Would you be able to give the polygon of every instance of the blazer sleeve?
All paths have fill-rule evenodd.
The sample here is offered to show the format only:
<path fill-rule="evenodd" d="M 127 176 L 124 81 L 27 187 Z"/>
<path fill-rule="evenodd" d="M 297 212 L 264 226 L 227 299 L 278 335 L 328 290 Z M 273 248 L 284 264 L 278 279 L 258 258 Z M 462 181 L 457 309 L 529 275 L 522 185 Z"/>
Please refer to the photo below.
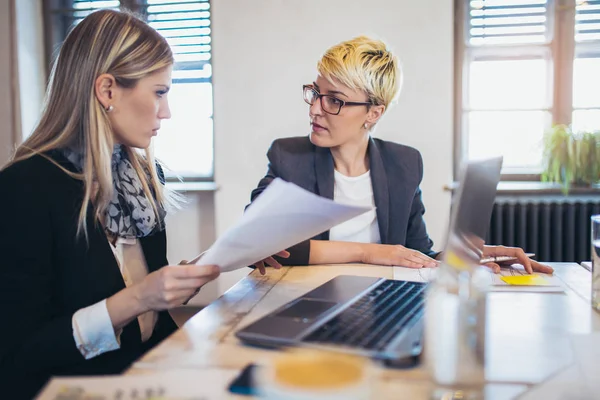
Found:
<path fill-rule="evenodd" d="M 417 187 L 413 199 L 408 222 L 406 242 L 406 247 L 419 251 L 429 256 L 434 258 L 438 253 L 432 250 L 433 242 L 428 235 L 424 218 L 425 208 L 422 199 L 422 193 L 420 187 Z M 423 174 L 423 162 L 422 157 L 419 152 L 418 156 L 419 178 L 419 182 L 420 184 Z"/>
<path fill-rule="evenodd" d="M 73 312 L 65 312 L 58 309 L 54 283 L 57 272 L 53 267 L 53 253 L 52 218 L 47 197 L 53 190 L 47 185 L 48 191 L 38 190 L 43 183 L 22 181 L 15 173 L 8 177 L 2 173 L 0 184 L 3 193 L 0 197 L 0 208 L 3 218 L 0 228 L 0 304 L 3 324 L 0 330 L 0 374 L 4 380 L 12 376 L 34 375 L 46 371 L 83 362 L 84 358 L 76 347 L 72 330 L 72 320 Z"/>
<path fill-rule="evenodd" d="M 251 203 L 246 206 L 247 207 L 258 198 L 258 197 L 268 186 L 275 178 L 280 177 L 279 171 L 281 154 L 282 153 L 276 141 L 274 141 L 269 149 L 267 153 L 268 163 L 268 167 L 266 175 L 259 181 L 258 185 L 251 193 Z M 289 258 L 274 257 L 283 265 L 307 265 L 309 261 L 310 249 L 310 240 L 306 240 L 287 249 L 291 253 Z"/>

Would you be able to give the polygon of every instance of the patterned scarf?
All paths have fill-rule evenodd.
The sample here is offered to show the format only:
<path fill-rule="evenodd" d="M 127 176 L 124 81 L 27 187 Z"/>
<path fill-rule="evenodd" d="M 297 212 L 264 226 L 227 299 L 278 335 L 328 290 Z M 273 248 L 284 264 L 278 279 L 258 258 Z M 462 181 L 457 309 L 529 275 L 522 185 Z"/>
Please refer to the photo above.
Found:
<path fill-rule="evenodd" d="M 158 219 L 155 214 L 150 202 L 144 193 L 142 184 L 125 151 L 121 145 L 116 145 L 113 151 L 111 164 L 113 184 L 113 194 L 105 213 L 105 230 L 113 235 L 125 238 L 135 238 L 149 236 L 161 230 L 164 225 L 164 220 L 166 213 L 162 205 L 157 203 L 158 211 Z M 83 155 L 71 149 L 62 149 L 63 154 L 79 171 L 83 171 Z"/>

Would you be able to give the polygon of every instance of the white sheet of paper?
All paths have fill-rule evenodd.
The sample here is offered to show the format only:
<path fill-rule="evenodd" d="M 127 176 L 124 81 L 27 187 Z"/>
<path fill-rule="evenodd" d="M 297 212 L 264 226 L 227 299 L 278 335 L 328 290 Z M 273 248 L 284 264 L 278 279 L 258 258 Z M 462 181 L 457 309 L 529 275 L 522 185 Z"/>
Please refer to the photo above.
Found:
<path fill-rule="evenodd" d="M 579 367 L 582 378 L 593 393 L 600 396 L 600 381 L 598 378 L 598 373 L 600 370 L 600 332 L 595 332 L 590 334 L 572 335 L 571 338 L 571 342 L 575 357 L 576 363 Z"/>
<path fill-rule="evenodd" d="M 520 400 L 562 400 L 566 399 L 573 400 L 588 400 L 597 399 L 590 390 L 583 380 L 577 365 L 573 365 L 552 376 L 548 380 L 536 385 L 518 398 Z"/>
<path fill-rule="evenodd" d="M 277 178 L 267 188 L 249 207 L 237 224 L 220 236 L 211 247 L 195 264 L 202 265 L 217 265 L 225 272 L 248 266 L 327 230 L 334 226 L 370 210 L 368 207 L 360 207 L 341 204 L 309 192 L 293 184 Z"/>
<path fill-rule="evenodd" d="M 593 270 L 592 269 L 592 262 L 590 261 L 585 261 L 580 263 L 582 264 L 581 265 L 586 269 L 589 271 Z"/>
<path fill-rule="evenodd" d="M 193 370 L 161 371 L 146 375 L 118 376 L 78 377 L 53 378 L 36 398 L 36 400 L 88 399 L 93 400 L 112 400 L 116 399 L 125 400 L 157 399 L 166 400 L 208 400 L 224 398 L 229 382 L 233 380 L 239 371 L 233 369 L 229 370 L 213 369 L 195 369 Z"/>
<path fill-rule="evenodd" d="M 542 276 L 549 281 L 549 285 L 545 286 L 522 286 L 510 285 L 500 279 L 503 276 L 525 275 L 527 273 L 522 266 L 515 264 L 514 266 L 502 268 L 500 273 L 496 274 L 491 271 L 486 269 L 489 273 L 490 285 L 490 291 L 507 291 L 530 292 L 540 292 L 563 293 L 564 289 L 560 281 L 557 277 L 547 274 L 535 273 Z M 398 266 L 393 266 L 393 279 L 398 280 L 421 282 L 428 282 L 435 278 L 438 268 L 423 268 L 417 269 Z"/>

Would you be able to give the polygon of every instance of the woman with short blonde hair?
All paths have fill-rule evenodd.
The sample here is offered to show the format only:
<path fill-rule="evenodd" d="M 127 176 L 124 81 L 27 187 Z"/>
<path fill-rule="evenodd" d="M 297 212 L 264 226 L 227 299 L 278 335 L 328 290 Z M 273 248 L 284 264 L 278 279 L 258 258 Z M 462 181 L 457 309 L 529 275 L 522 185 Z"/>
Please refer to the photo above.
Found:
<path fill-rule="evenodd" d="M 421 196 L 420 184 L 423 177 L 423 161 L 420 153 L 414 148 L 371 137 L 375 127 L 398 97 L 402 83 L 402 76 L 399 60 L 383 41 L 363 36 L 334 45 L 327 50 L 317 64 L 317 76 L 314 82 L 303 86 L 304 101 L 309 104 L 310 132 L 307 136 L 292 137 L 274 140 L 267 154 L 269 162 L 268 174 L 261 180 L 251 196 L 252 201 L 277 177 L 294 183 L 317 194 L 343 203 L 371 207 L 371 211 L 336 226 L 331 229 L 291 248 L 291 256 L 284 262 L 291 265 L 322 264 L 361 262 L 380 265 L 396 265 L 414 268 L 435 267 L 440 253 L 433 251 L 433 243 L 428 235 L 423 217 L 425 210 Z M 551 268 L 530 260 L 521 249 L 496 246 L 485 246 L 484 255 L 504 255 L 518 257 L 528 271 L 552 272 Z M 490 267 L 498 271 L 499 265 L 491 263 Z"/>

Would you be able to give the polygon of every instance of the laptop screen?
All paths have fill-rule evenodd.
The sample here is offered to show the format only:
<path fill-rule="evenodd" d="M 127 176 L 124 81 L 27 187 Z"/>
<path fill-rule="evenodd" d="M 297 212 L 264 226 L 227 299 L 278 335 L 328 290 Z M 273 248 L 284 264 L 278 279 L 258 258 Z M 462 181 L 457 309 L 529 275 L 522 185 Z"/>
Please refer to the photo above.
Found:
<path fill-rule="evenodd" d="M 477 161 L 471 161 L 464 164 L 461 169 L 458 192 L 453 200 L 451 220 L 444 257 L 444 263 L 457 268 L 462 269 L 468 265 L 478 264 L 482 254 L 485 239 L 489 226 L 502 165 L 502 157 Z"/>

